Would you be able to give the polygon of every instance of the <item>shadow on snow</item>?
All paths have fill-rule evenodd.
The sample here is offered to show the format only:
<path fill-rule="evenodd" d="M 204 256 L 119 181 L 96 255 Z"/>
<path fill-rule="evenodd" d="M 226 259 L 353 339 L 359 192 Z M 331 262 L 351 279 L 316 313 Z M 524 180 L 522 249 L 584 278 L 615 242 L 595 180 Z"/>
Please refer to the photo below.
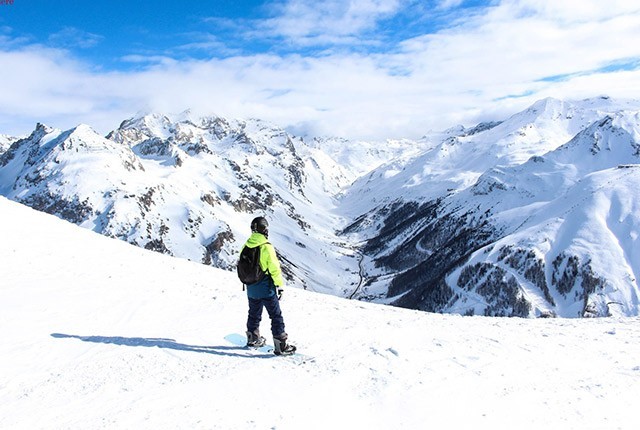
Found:
<path fill-rule="evenodd" d="M 109 344 L 132 347 L 153 347 L 183 351 L 203 353 L 224 356 L 248 358 L 270 358 L 275 356 L 272 354 L 257 354 L 248 350 L 246 347 L 238 346 L 198 346 L 179 343 L 172 339 L 156 338 L 127 337 L 113 336 L 84 336 L 56 333 L 52 333 L 51 336 L 58 339 L 65 339 L 72 338 L 87 342 Z M 247 353 L 238 353 L 243 350 Z"/>

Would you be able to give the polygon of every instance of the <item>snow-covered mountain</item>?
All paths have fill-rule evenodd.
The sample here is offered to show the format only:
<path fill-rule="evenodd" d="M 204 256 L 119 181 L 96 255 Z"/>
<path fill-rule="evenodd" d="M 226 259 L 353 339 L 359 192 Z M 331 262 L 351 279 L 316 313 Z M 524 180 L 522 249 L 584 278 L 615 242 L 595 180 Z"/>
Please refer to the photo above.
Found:
<path fill-rule="evenodd" d="M 281 302 L 288 333 L 300 350 L 316 360 L 299 365 L 289 358 L 249 351 L 225 341 L 225 335 L 243 331 L 246 315 L 246 294 L 233 273 L 140 249 L 99 235 L 0 197 L 0 337 L 0 429 L 113 429 L 325 429 L 329 428 L 400 429 L 438 428 L 545 429 L 631 429 L 637 426 L 636 404 L 640 393 L 640 322 L 638 318 L 564 319 L 501 319 L 433 314 L 341 299 L 298 289 L 287 289 Z M 262 332 L 269 338 L 269 321 L 263 321 Z"/>
<path fill-rule="evenodd" d="M 265 214 L 273 225 L 270 238 L 283 260 L 289 284 L 322 292 L 431 311 L 471 314 L 533 316 L 640 315 L 638 276 L 640 272 L 637 237 L 640 230 L 637 184 L 640 160 L 640 102 L 600 98 L 571 102 L 546 98 L 506 120 L 430 133 L 419 141 L 355 142 L 333 138 L 301 139 L 260 120 L 229 120 L 217 117 L 195 117 L 188 112 L 175 116 L 152 114 L 131 118 L 104 138 L 84 124 L 66 132 L 39 125 L 30 136 L 0 147 L 0 194 L 103 234 L 152 250 L 232 270 L 252 217 Z"/>
<path fill-rule="evenodd" d="M 433 149 L 403 164 L 382 166 L 357 182 L 341 202 L 351 215 L 364 214 L 345 230 L 365 238 L 364 252 L 370 261 L 365 266 L 369 283 L 359 293 L 403 306 L 427 310 L 471 314 L 533 316 L 548 315 L 575 316 L 638 315 L 640 260 L 637 237 L 640 232 L 640 196 L 636 185 L 640 177 L 640 102 L 619 102 L 605 98 L 572 103 L 551 99 L 543 100 L 503 122 L 482 127 L 479 132 L 465 130 L 443 141 Z"/>
<path fill-rule="evenodd" d="M 17 139 L 19 138 L 6 135 L 0 134 L 0 154 L 4 153 Z"/>
<path fill-rule="evenodd" d="M 118 238 L 145 248 L 227 269 L 233 268 L 242 243 L 250 233 L 248 227 L 253 216 L 267 215 L 274 226 L 271 231 L 285 264 L 285 274 L 290 282 L 302 287 L 339 294 L 357 282 L 357 261 L 350 246 L 336 243 L 335 227 L 340 222 L 332 212 L 335 195 L 359 175 L 389 158 L 413 149 L 413 144 L 400 142 L 379 149 L 368 143 L 352 147 L 337 139 L 316 139 L 309 145 L 279 129 L 257 120 L 231 121 L 215 117 L 195 118 L 187 112 L 173 118 L 156 114 L 144 115 L 125 121 L 105 138 L 84 124 L 65 132 L 39 124 L 29 137 L 14 142 L 0 157 L 0 194 L 32 207 L 52 214 L 110 237 Z M 320 261 L 331 265 L 329 270 L 318 270 Z M 354 162 L 344 167 L 345 160 Z"/>

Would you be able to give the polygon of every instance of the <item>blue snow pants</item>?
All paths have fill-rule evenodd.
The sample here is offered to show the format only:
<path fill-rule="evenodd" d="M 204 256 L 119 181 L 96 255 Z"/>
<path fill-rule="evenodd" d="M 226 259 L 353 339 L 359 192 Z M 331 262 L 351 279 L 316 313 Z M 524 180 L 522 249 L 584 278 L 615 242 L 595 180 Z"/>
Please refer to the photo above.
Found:
<path fill-rule="evenodd" d="M 266 308 L 271 321 L 271 332 L 274 337 L 279 337 L 285 333 L 285 326 L 277 295 L 273 294 L 272 296 L 264 298 L 254 298 L 248 297 L 249 304 L 249 308 L 247 324 L 247 330 L 250 332 L 254 332 L 258 330 L 262 318 L 263 308 Z"/>

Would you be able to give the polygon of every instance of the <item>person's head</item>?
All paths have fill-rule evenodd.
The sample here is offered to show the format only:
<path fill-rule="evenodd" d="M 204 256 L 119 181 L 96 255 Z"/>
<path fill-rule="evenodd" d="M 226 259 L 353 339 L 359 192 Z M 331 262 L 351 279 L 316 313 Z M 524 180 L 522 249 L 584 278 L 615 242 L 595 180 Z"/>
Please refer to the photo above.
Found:
<path fill-rule="evenodd" d="M 257 232 L 262 234 L 266 237 L 268 237 L 268 228 L 269 226 L 267 220 L 263 217 L 255 217 L 251 223 L 251 231 L 253 232 Z"/>

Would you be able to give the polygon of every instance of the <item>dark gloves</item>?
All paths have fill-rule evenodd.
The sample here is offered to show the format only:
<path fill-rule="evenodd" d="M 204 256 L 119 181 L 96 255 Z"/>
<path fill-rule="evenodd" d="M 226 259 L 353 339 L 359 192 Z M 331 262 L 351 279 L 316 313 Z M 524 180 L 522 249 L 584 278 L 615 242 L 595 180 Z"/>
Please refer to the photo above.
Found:
<path fill-rule="evenodd" d="M 283 292 L 284 291 L 283 288 L 279 287 L 277 289 L 277 295 L 279 300 L 283 299 L 282 298 Z"/>

